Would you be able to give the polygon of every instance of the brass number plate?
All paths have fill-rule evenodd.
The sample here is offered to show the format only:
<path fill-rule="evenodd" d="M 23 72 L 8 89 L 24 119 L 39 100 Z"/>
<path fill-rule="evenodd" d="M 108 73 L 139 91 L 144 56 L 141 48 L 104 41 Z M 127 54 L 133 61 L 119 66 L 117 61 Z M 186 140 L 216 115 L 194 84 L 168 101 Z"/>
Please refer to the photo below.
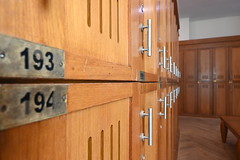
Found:
<path fill-rule="evenodd" d="M 8 36 L 0 34 L 0 77 L 9 77 L 20 78 L 24 77 L 35 78 L 64 78 L 65 74 L 65 52 L 62 50 L 35 43 L 13 37 Z"/>
<path fill-rule="evenodd" d="M 23 85 L 4 85 L 0 86 L 0 91 L 1 89 L 0 95 L 1 99 L 0 104 L 0 130 L 2 130 L 13 127 L 26 124 L 33 122 L 39 121 L 61 115 L 67 113 L 67 85 L 27 85 L 21 84 Z"/>

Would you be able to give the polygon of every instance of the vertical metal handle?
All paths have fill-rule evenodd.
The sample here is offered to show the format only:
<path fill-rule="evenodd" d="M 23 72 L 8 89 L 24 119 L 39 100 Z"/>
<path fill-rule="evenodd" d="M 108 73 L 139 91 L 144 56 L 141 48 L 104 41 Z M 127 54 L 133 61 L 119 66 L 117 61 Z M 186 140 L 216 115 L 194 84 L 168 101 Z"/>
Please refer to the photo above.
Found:
<path fill-rule="evenodd" d="M 141 138 L 144 142 L 145 139 L 148 139 L 148 145 L 151 146 L 153 145 L 153 110 L 154 109 L 150 108 L 148 109 L 148 113 L 146 113 L 143 111 L 142 110 L 140 114 L 141 116 L 142 117 L 149 116 L 148 121 L 148 128 L 149 126 L 148 132 L 148 136 L 144 136 L 146 135 L 143 133 L 141 134 Z"/>
<path fill-rule="evenodd" d="M 143 46 L 141 50 L 142 55 L 145 51 L 149 52 L 147 54 L 147 56 L 151 57 L 152 55 L 152 20 L 150 19 L 147 20 L 148 25 L 146 26 L 145 27 L 142 23 L 141 28 L 142 32 L 144 29 L 148 29 L 147 36 L 148 34 L 147 38 L 148 36 L 147 40 L 148 38 L 147 43 L 148 47 L 146 50 Z"/>
<path fill-rule="evenodd" d="M 167 97 L 164 97 L 164 99 L 160 99 L 159 101 L 164 103 L 164 113 L 161 112 L 157 115 L 161 116 L 164 116 L 164 119 L 167 119 Z"/>
<path fill-rule="evenodd" d="M 172 62 L 172 58 L 171 55 L 168 59 L 167 57 L 167 61 L 169 61 L 169 65 L 167 69 L 167 71 L 168 69 L 171 74 L 172 72 L 172 66 L 173 66 Z"/>
<path fill-rule="evenodd" d="M 166 52 L 167 54 L 166 46 L 164 46 L 162 50 L 160 48 L 158 51 L 160 54 L 160 51 L 163 55 L 162 62 L 158 64 L 161 66 L 165 69 L 167 68 L 166 65 Z"/>
<path fill-rule="evenodd" d="M 171 92 L 173 92 L 173 101 L 175 104 L 176 100 L 176 89 L 175 89 Z"/>
<path fill-rule="evenodd" d="M 173 92 L 172 90 L 169 94 L 169 96 L 170 104 L 169 102 L 170 108 L 172 108 L 172 102 L 174 101 L 173 98 Z"/>
<path fill-rule="evenodd" d="M 173 62 L 173 73 L 176 77 L 176 64 L 177 63 Z"/>

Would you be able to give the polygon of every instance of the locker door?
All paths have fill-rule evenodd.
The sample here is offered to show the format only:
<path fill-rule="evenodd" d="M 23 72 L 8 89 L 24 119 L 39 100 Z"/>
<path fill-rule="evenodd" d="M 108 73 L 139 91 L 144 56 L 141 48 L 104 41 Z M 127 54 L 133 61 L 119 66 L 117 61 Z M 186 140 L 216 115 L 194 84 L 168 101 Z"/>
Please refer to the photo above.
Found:
<path fill-rule="evenodd" d="M 150 137 L 150 132 L 152 126 L 152 145 L 149 144 L 149 140 L 151 139 L 145 139 L 143 143 L 143 149 L 144 155 L 146 160 L 158 160 L 158 141 L 159 143 L 158 137 L 159 115 L 158 117 L 159 109 L 157 95 L 158 84 L 157 83 L 153 84 L 149 84 L 147 83 L 145 84 L 141 84 L 141 93 L 142 105 L 144 113 L 150 114 L 151 111 L 152 113 L 152 124 L 150 124 L 150 119 L 151 121 L 150 115 L 142 117 L 142 126 L 143 124 L 142 133 L 146 136 Z"/>
<path fill-rule="evenodd" d="M 223 47 L 224 48 L 214 48 L 213 51 L 213 81 L 222 82 L 227 82 L 228 80 L 228 55 L 227 48 Z"/>
<path fill-rule="evenodd" d="M 168 159 L 171 160 L 172 158 L 173 151 L 172 148 L 173 146 L 172 141 L 173 143 L 172 138 L 173 134 L 172 136 L 173 130 L 172 132 L 173 126 L 173 108 L 172 110 L 173 105 L 172 100 L 172 96 L 173 96 L 171 92 L 172 91 L 172 87 L 173 86 L 169 85 L 167 87 L 167 100 L 168 108 L 167 106 L 168 111 L 167 126 L 167 139 L 168 155 Z"/>
<path fill-rule="evenodd" d="M 80 84 L 69 84 L 67 95 L 67 113 L 64 115 L 36 122 L 6 130 L 0 131 L 0 159 L 8 160 L 19 159 L 17 160 L 36 159 L 47 160 L 51 159 L 55 160 L 56 159 L 64 160 L 71 159 L 73 160 L 78 159 L 84 160 L 95 159 L 109 159 L 113 158 L 122 159 L 129 159 L 130 155 L 130 147 L 134 145 L 137 152 L 137 147 L 135 141 L 130 141 L 130 130 L 132 129 L 130 124 L 131 108 L 136 101 L 133 96 L 132 88 L 132 84 L 122 83 L 117 84 L 103 83 L 93 84 L 87 83 L 82 83 Z M 134 126 L 139 130 L 140 122 Z M 55 103 L 54 98 L 49 103 Z M 140 141 L 139 134 L 138 132 L 138 141 Z M 110 90 L 112 94 L 107 94 Z M 15 84 L 10 85 L 14 88 Z M 35 106 L 29 106 L 34 109 Z"/>
<path fill-rule="evenodd" d="M 146 79 L 151 80 L 158 81 L 157 75 L 158 63 L 158 56 L 159 58 L 157 51 L 157 26 L 156 7 L 156 3 L 158 3 L 154 0 L 141 0 L 140 3 L 144 7 L 142 17 L 139 23 L 147 27 L 151 22 L 151 26 L 149 29 L 149 27 L 142 30 L 142 42 L 141 46 L 145 49 L 148 49 L 148 51 L 143 52 L 141 55 L 142 62 L 141 66 L 141 70 L 145 72 L 146 72 Z M 151 53 L 150 51 L 151 49 Z"/>
<path fill-rule="evenodd" d="M 229 108 L 227 96 L 228 94 L 228 84 L 224 83 L 214 83 L 213 93 L 214 99 L 213 98 L 214 108 L 214 115 L 218 115 L 219 116 L 223 115 L 227 115 L 227 109 Z"/>
<path fill-rule="evenodd" d="M 210 115 L 208 116 L 212 115 L 212 83 L 202 83 L 198 84 L 198 114 L 203 115 Z"/>
<path fill-rule="evenodd" d="M 198 91 L 197 84 L 195 83 L 185 83 L 184 85 L 184 89 L 183 106 L 183 113 L 186 114 L 193 114 L 197 113 L 197 89 Z"/>
<path fill-rule="evenodd" d="M 183 60 L 184 60 L 183 64 L 184 74 L 184 81 L 187 82 L 196 82 L 197 80 L 197 50 L 184 50 L 183 56 L 184 56 Z"/>
<path fill-rule="evenodd" d="M 230 115 L 235 116 L 240 116 L 240 100 L 239 102 L 240 94 L 240 84 L 238 83 L 232 83 L 234 84 L 230 84 L 230 95 L 229 93 L 230 107 L 231 107 L 230 110 Z"/>
<path fill-rule="evenodd" d="M 230 63 L 229 61 L 230 69 L 230 80 L 235 81 L 239 81 L 240 79 L 240 65 L 239 61 L 240 57 L 240 47 L 233 47 L 231 48 L 230 49 Z"/>
<path fill-rule="evenodd" d="M 60 66 L 65 66 L 65 74 L 64 79 L 76 79 L 127 80 L 134 79 L 135 76 L 132 77 L 132 57 L 129 50 L 129 38 L 130 40 L 129 29 L 130 24 L 129 17 L 129 1 L 110 0 L 106 1 L 101 0 L 97 1 L 85 0 L 87 1 L 70 0 L 66 1 L 62 0 L 40 1 L 28 1 L 26 4 L 25 1 L 20 1 L 8 0 L 10 1 L 0 0 L 0 6 L 1 14 L 0 33 L 24 39 L 25 40 L 34 42 L 61 49 L 65 51 L 65 64 Z M 59 64 L 55 64 L 56 68 Z M 25 47 L 21 49 L 24 51 Z"/>
<path fill-rule="evenodd" d="M 167 54 L 166 45 L 167 45 L 166 40 L 167 35 L 166 34 L 166 0 L 158 0 L 157 3 L 157 20 L 158 24 L 157 26 L 158 36 L 157 43 L 159 54 L 159 68 L 160 72 L 159 74 L 162 80 L 163 80 L 167 78 L 167 62 L 166 58 Z"/>
<path fill-rule="evenodd" d="M 198 80 L 201 81 L 211 81 L 212 79 L 212 59 L 211 50 L 209 49 L 199 49 L 198 52 Z"/>
<path fill-rule="evenodd" d="M 69 114 L 67 118 L 67 159 L 77 160 L 80 159 L 84 160 L 103 159 L 129 159 L 129 124 L 130 102 L 130 98 L 125 99 L 91 108 Z"/>
<path fill-rule="evenodd" d="M 168 87 L 164 86 L 158 90 L 159 98 L 160 102 L 159 103 L 160 111 L 162 115 L 163 116 L 158 116 L 160 117 L 159 124 L 159 131 L 158 135 L 159 143 L 159 159 L 167 159 L 168 155 L 168 147 L 167 140 L 168 128 L 167 124 L 168 116 L 165 117 L 165 112 L 166 114 L 168 110 L 164 110 L 168 108 L 166 107 L 165 106 L 167 102 L 165 100 L 168 98 L 164 98 L 167 96 L 167 88 Z"/>

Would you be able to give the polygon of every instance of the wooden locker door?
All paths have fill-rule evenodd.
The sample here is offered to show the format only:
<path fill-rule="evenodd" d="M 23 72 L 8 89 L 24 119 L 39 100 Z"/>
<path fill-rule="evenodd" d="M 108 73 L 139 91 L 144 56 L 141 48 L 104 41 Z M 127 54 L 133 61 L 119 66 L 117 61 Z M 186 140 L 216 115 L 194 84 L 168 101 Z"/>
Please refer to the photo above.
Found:
<path fill-rule="evenodd" d="M 202 115 L 211 116 L 213 111 L 212 108 L 212 83 L 199 83 L 198 86 L 198 114 Z"/>
<path fill-rule="evenodd" d="M 132 67 L 132 58 L 129 45 L 129 39 L 131 39 L 129 33 L 130 24 L 129 11 L 129 1 L 112 1 L 114 0 L 105 1 L 101 0 L 97 1 L 85 0 L 87 1 L 70 0 L 66 1 L 62 0 L 58 1 L 54 0 L 48 1 L 20 1 L 8 0 L 10 1 L 1 0 L 0 3 L 1 18 L 0 22 L 0 33 L 53 47 L 61 49 L 65 51 L 65 72 L 64 79 L 86 79 L 109 80 L 132 80 L 136 78 L 134 75 L 136 71 Z M 55 67 L 59 66 L 55 63 Z"/>
<path fill-rule="evenodd" d="M 158 94 L 157 96 L 158 90 L 158 83 L 154 83 L 152 84 L 144 83 L 146 84 L 141 84 L 141 95 L 143 111 L 146 113 L 149 113 L 149 109 L 152 108 L 152 113 L 153 122 L 152 127 L 153 131 L 152 138 L 152 146 L 149 146 L 149 140 L 147 139 L 144 140 L 144 155 L 146 160 L 158 160 L 158 142 L 159 142 L 158 138 L 159 118 L 158 114 L 160 109 L 158 105 Z M 144 135 L 149 136 L 149 116 L 145 116 L 142 120 L 143 121 L 142 125 L 143 123 L 142 133 L 144 133 Z"/>
<path fill-rule="evenodd" d="M 151 48 L 152 52 L 151 55 L 148 55 L 148 51 L 144 52 L 141 56 L 142 61 L 141 68 L 142 71 L 146 72 L 145 77 L 145 81 L 149 80 L 150 81 L 158 81 L 157 72 L 158 68 L 158 59 L 159 57 L 157 51 L 157 14 L 156 3 L 158 3 L 154 0 L 141 0 L 140 3 L 141 4 L 142 4 L 144 8 L 142 17 L 140 21 L 140 24 L 147 26 L 150 20 L 152 24 L 151 31 L 151 37 L 148 36 L 149 30 L 150 29 L 144 29 L 142 32 L 142 42 L 141 46 L 145 48 L 146 50 L 148 47 L 148 41 L 149 37 L 151 42 Z"/>
<path fill-rule="evenodd" d="M 158 116 L 160 117 L 159 124 L 159 134 L 158 132 L 159 146 L 158 155 L 160 160 L 167 160 L 168 155 L 168 151 L 167 136 L 167 119 L 164 118 L 164 116 Z M 164 100 L 164 99 L 167 95 L 167 88 L 165 85 L 158 90 L 159 98 L 159 100 Z M 165 113 L 164 102 L 159 102 L 160 111 L 161 113 Z M 167 116 L 166 118 L 168 118 Z"/>
<path fill-rule="evenodd" d="M 87 83 L 83 83 L 79 84 L 69 84 L 67 94 L 67 113 L 64 115 L 24 125 L 10 129 L 0 131 L 0 160 L 11 160 L 16 159 L 20 160 L 33 159 L 49 160 L 50 159 L 55 160 L 80 159 L 84 160 L 95 159 L 111 159 L 111 157 L 118 159 L 130 159 L 130 147 L 134 146 L 137 153 L 139 151 L 141 146 L 136 144 L 141 141 L 139 137 L 140 133 L 140 122 L 135 124 L 135 129 L 139 132 L 134 136 L 139 138 L 138 139 L 137 143 L 130 137 L 130 133 L 135 133 L 130 126 L 132 126 L 130 118 L 131 114 L 131 108 L 138 102 L 133 95 L 133 86 L 129 83 L 118 83 L 120 84 L 102 83 L 95 84 Z M 54 99 L 50 103 L 54 103 Z M 110 92 L 111 90 L 111 94 L 106 94 Z M 32 106 L 33 110 L 35 106 Z M 137 114 L 139 118 L 139 112 Z"/>
<path fill-rule="evenodd" d="M 228 80 L 228 51 L 227 53 L 228 49 L 225 47 L 221 47 L 223 48 L 214 48 L 213 51 L 213 81 L 220 82 L 227 82 Z"/>
<path fill-rule="evenodd" d="M 184 77 L 184 81 L 187 82 L 196 82 L 197 80 L 197 50 L 184 50 L 183 53 L 183 63 Z"/>
<path fill-rule="evenodd" d="M 168 106 L 167 108 L 168 112 L 167 110 L 168 115 L 167 120 L 167 139 L 168 155 L 168 159 L 171 160 L 172 158 L 173 151 L 172 148 L 173 147 L 172 144 L 173 140 L 172 142 L 173 124 L 173 108 L 172 110 L 173 105 L 172 101 L 171 98 L 172 100 L 172 95 L 171 90 L 172 92 L 172 86 L 169 84 L 167 87 L 167 102 Z"/>
<path fill-rule="evenodd" d="M 229 64 L 230 68 L 230 80 L 233 81 L 240 81 L 240 65 L 239 61 L 240 57 L 240 47 L 234 47 L 230 48 L 230 60 Z"/>
<path fill-rule="evenodd" d="M 212 79 L 212 58 L 211 49 L 199 49 L 198 52 L 198 81 L 211 81 Z"/>
<path fill-rule="evenodd" d="M 214 115 L 220 116 L 225 115 L 227 115 L 227 109 L 229 108 L 227 94 L 228 96 L 228 84 L 226 83 L 214 83 L 213 94 L 213 101 L 214 111 Z"/>
<path fill-rule="evenodd" d="M 240 96 L 240 83 L 233 83 L 229 85 L 230 89 L 230 93 L 229 95 L 230 107 L 231 107 L 230 110 L 229 115 L 234 116 L 240 116 L 240 100 L 239 102 Z"/>
<path fill-rule="evenodd" d="M 157 22 L 158 39 L 157 44 L 159 51 L 159 65 L 160 63 L 159 70 L 160 71 L 159 74 L 160 76 L 162 81 L 166 80 L 167 76 L 167 69 L 163 66 L 166 61 L 164 63 L 164 54 L 166 54 L 166 51 L 165 53 L 164 48 L 166 48 L 166 36 L 167 38 L 166 31 L 166 0 L 158 0 L 157 3 Z"/>
<path fill-rule="evenodd" d="M 130 103 L 130 98 L 125 99 L 103 105 L 98 106 L 69 114 L 67 120 L 67 136 L 68 140 L 67 147 L 67 159 L 77 160 L 80 159 L 87 160 L 100 159 L 129 159 L 129 125 Z"/>
<path fill-rule="evenodd" d="M 183 106 L 183 114 L 196 114 L 197 112 L 197 93 L 198 89 L 197 87 L 197 83 L 185 83 L 184 85 Z"/>

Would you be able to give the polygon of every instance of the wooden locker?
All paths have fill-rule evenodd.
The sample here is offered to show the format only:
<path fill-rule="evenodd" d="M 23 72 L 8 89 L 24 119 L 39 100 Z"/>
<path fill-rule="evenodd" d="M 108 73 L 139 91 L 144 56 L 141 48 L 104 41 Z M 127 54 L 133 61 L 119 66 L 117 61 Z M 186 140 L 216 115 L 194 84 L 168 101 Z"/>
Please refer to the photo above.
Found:
<path fill-rule="evenodd" d="M 198 87 L 197 83 L 186 83 L 184 84 L 183 103 L 183 110 L 184 114 L 196 114 L 197 112 L 197 92 L 198 90 L 197 85 Z"/>
<path fill-rule="evenodd" d="M 159 117 L 158 112 L 159 114 L 160 109 L 158 105 L 158 83 L 152 84 L 144 83 L 146 84 L 141 84 L 141 103 L 142 109 L 144 112 L 149 114 L 149 110 L 151 107 L 152 111 L 152 115 L 153 121 L 152 127 L 153 131 L 152 136 L 152 146 L 149 145 L 149 139 L 145 139 L 143 143 L 143 155 L 145 156 L 146 160 L 149 159 L 154 160 L 158 160 L 158 151 L 159 153 L 158 145 L 159 139 L 158 141 L 159 123 Z M 144 133 L 144 135 L 149 137 L 149 116 L 144 116 L 142 119 L 142 133 Z"/>
<path fill-rule="evenodd" d="M 211 49 L 199 49 L 198 52 L 198 81 L 211 81 L 212 79 L 212 58 Z"/>
<path fill-rule="evenodd" d="M 164 53 L 166 56 L 166 51 L 163 49 L 166 48 L 167 42 L 166 44 L 167 39 L 166 30 L 166 0 L 158 0 L 157 3 L 157 25 L 158 23 L 157 27 L 158 35 L 157 44 L 159 51 L 159 74 L 161 78 L 162 81 L 165 81 L 167 78 L 167 70 L 168 69 L 164 68 L 163 63 L 167 63 L 166 62 L 164 58 Z"/>
<path fill-rule="evenodd" d="M 154 0 L 141 0 L 140 3 L 141 5 L 138 7 L 143 7 L 143 11 L 141 17 L 139 25 L 149 26 L 149 21 L 151 21 L 151 39 L 149 36 L 150 32 L 149 29 L 146 29 L 142 30 L 142 36 L 140 48 L 141 47 L 145 48 L 143 49 L 148 49 L 149 43 L 149 38 L 150 38 L 151 44 L 151 55 L 148 55 L 148 51 L 145 52 L 140 55 L 141 62 L 140 67 L 142 71 L 146 72 L 146 80 L 149 81 L 153 81 L 151 80 L 158 81 L 157 73 L 158 67 L 158 56 L 159 58 L 157 51 L 157 21 L 156 8 L 157 2 Z"/>
<path fill-rule="evenodd" d="M 229 101 L 230 107 L 230 111 L 229 115 L 236 116 L 240 116 L 240 100 L 239 102 L 240 94 L 240 84 L 238 83 L 231 83 L 233 84 L 229 84 L 230 89 L 229 98 L 228 96 L 230 103 Z"/>
<path fill-rule="evenodd" d="M 133 128 L 130 127 L 131 106 L 135 106 L 136 101 L 133 97 L 133 87 L 131 83 L 121 83 L 117 84 L 105 83 L 92 84 L 88 83 L 83 83 L 81 84 L 74 84 L 68 85 L 67 100 L 67 114 L 44 120 L 1 131 L 0 132 L 0 159 L 8 160 L 17 159 L 21 160 L 30 159 L 60 159 L 64 160 L 69 159 L 102 159 L 102 157 L 109 159 L 112 157 L 118 157 L 118 159 L 129 159 L 130 155 L 130 148 L 133 143 L 137 150 L 135 141 L 130 141 L 130 130 Z M 16 87 L 20 85 L 15 84 L 7 86 Z M 140 127 L 140 121 L 139 124 L 134 124 L 136 128 Z M 104 94 L 109 92 L 110 90 L 112 94 Z M 15 154 L 11 154 L 13 150 Z M 30 86 L 32 85 L 24 84 Z"/>
<path fill-rule="evenodd" d="M 213 93 L 213 104 L 214 112 L 213 114 L 217 116 L 227 115 L 227 112 L 229 108 L 228 101 L 228 84 L 223 82 L 219 83 L 214 83 L 213 86 L 214 84 Z"/>
<path fill-rule="evenodd" d="M 168 122 L 168 118 L 167 116 L 165 120 L 164 114 L 168 112 L 166 111 L 164 106 L 165 104 L 165 100 L 164 102 L 166 95 L 167 97 L 167 89 L 165 85 L 158 90 L 159 98 L 159 100 L 162 100 L 159 103 L 160 108 L 160 112 L 164 115 L 160 116 L 159 127 L 159 131 L 158 135 L 159 139 L 159 149 L 158 153 L 159 159 L 167 159 L 168 155 L 168 144 L 167 137 L 168 131 L 167 124 L 168 126 L 167 120 Z"/>
<path fill-rule="evenodd" d="M 230 68 L 230 81 L 239 81 L 240 79 L 240 65 L 238 59 L 239 61 L 240 55 L 240 47 L 231 47 L 230 50 L 230 60 L 229 64 Z"/>
<path fill-rule="evenodd" d="M 3 34 L 23 39 L 29 41 L 61 49 L 65 51 L 65 63 L 62 65 L 65 66 L 65 73 L 63 79 L 75 79 L 114 80 L 136 80 L 136 75 L 137 65 L 131 55 L 129 41 L 131 38 L 129 29 L 131 24 L 129 14 L 129 1 L 102 1 L 102 0 L 94 2 L 90 0 L 82 1 L 71 0 L 67 1 L 60 0 L 40 1 L 16 1 L 12 0 L 8 1 L 0 0 L 0 7 L 1 17 L 0 32 Z M 24 52 L 24 47 L 20 50 Z M 15 77 L 19 79 L 23 77 Z"/>
<path fill-rule="evenodd" d="M 213 51 L 213 81 L 220 82 L 227 82 L 228 80 L 228 49 L 227 47 L 222 47 L 220 48 L 214 48 Z"/>
<path fill-rule="evenodd" d="M 201 83 L 199 84 L 198 85 L 198 104 L 197 106 L 198 110 L 198 114 L 203 115 L 211 116 L 213 111 L 212 108 L 212 83 Z"/>
<path fill-rule="evenodd" d="M 184 77 L 184 81 L 187 82 L 196 82 L 198 80 L 197 77 L 197 50 L 184 50 L 183 55 L 183 63 Z"/>

